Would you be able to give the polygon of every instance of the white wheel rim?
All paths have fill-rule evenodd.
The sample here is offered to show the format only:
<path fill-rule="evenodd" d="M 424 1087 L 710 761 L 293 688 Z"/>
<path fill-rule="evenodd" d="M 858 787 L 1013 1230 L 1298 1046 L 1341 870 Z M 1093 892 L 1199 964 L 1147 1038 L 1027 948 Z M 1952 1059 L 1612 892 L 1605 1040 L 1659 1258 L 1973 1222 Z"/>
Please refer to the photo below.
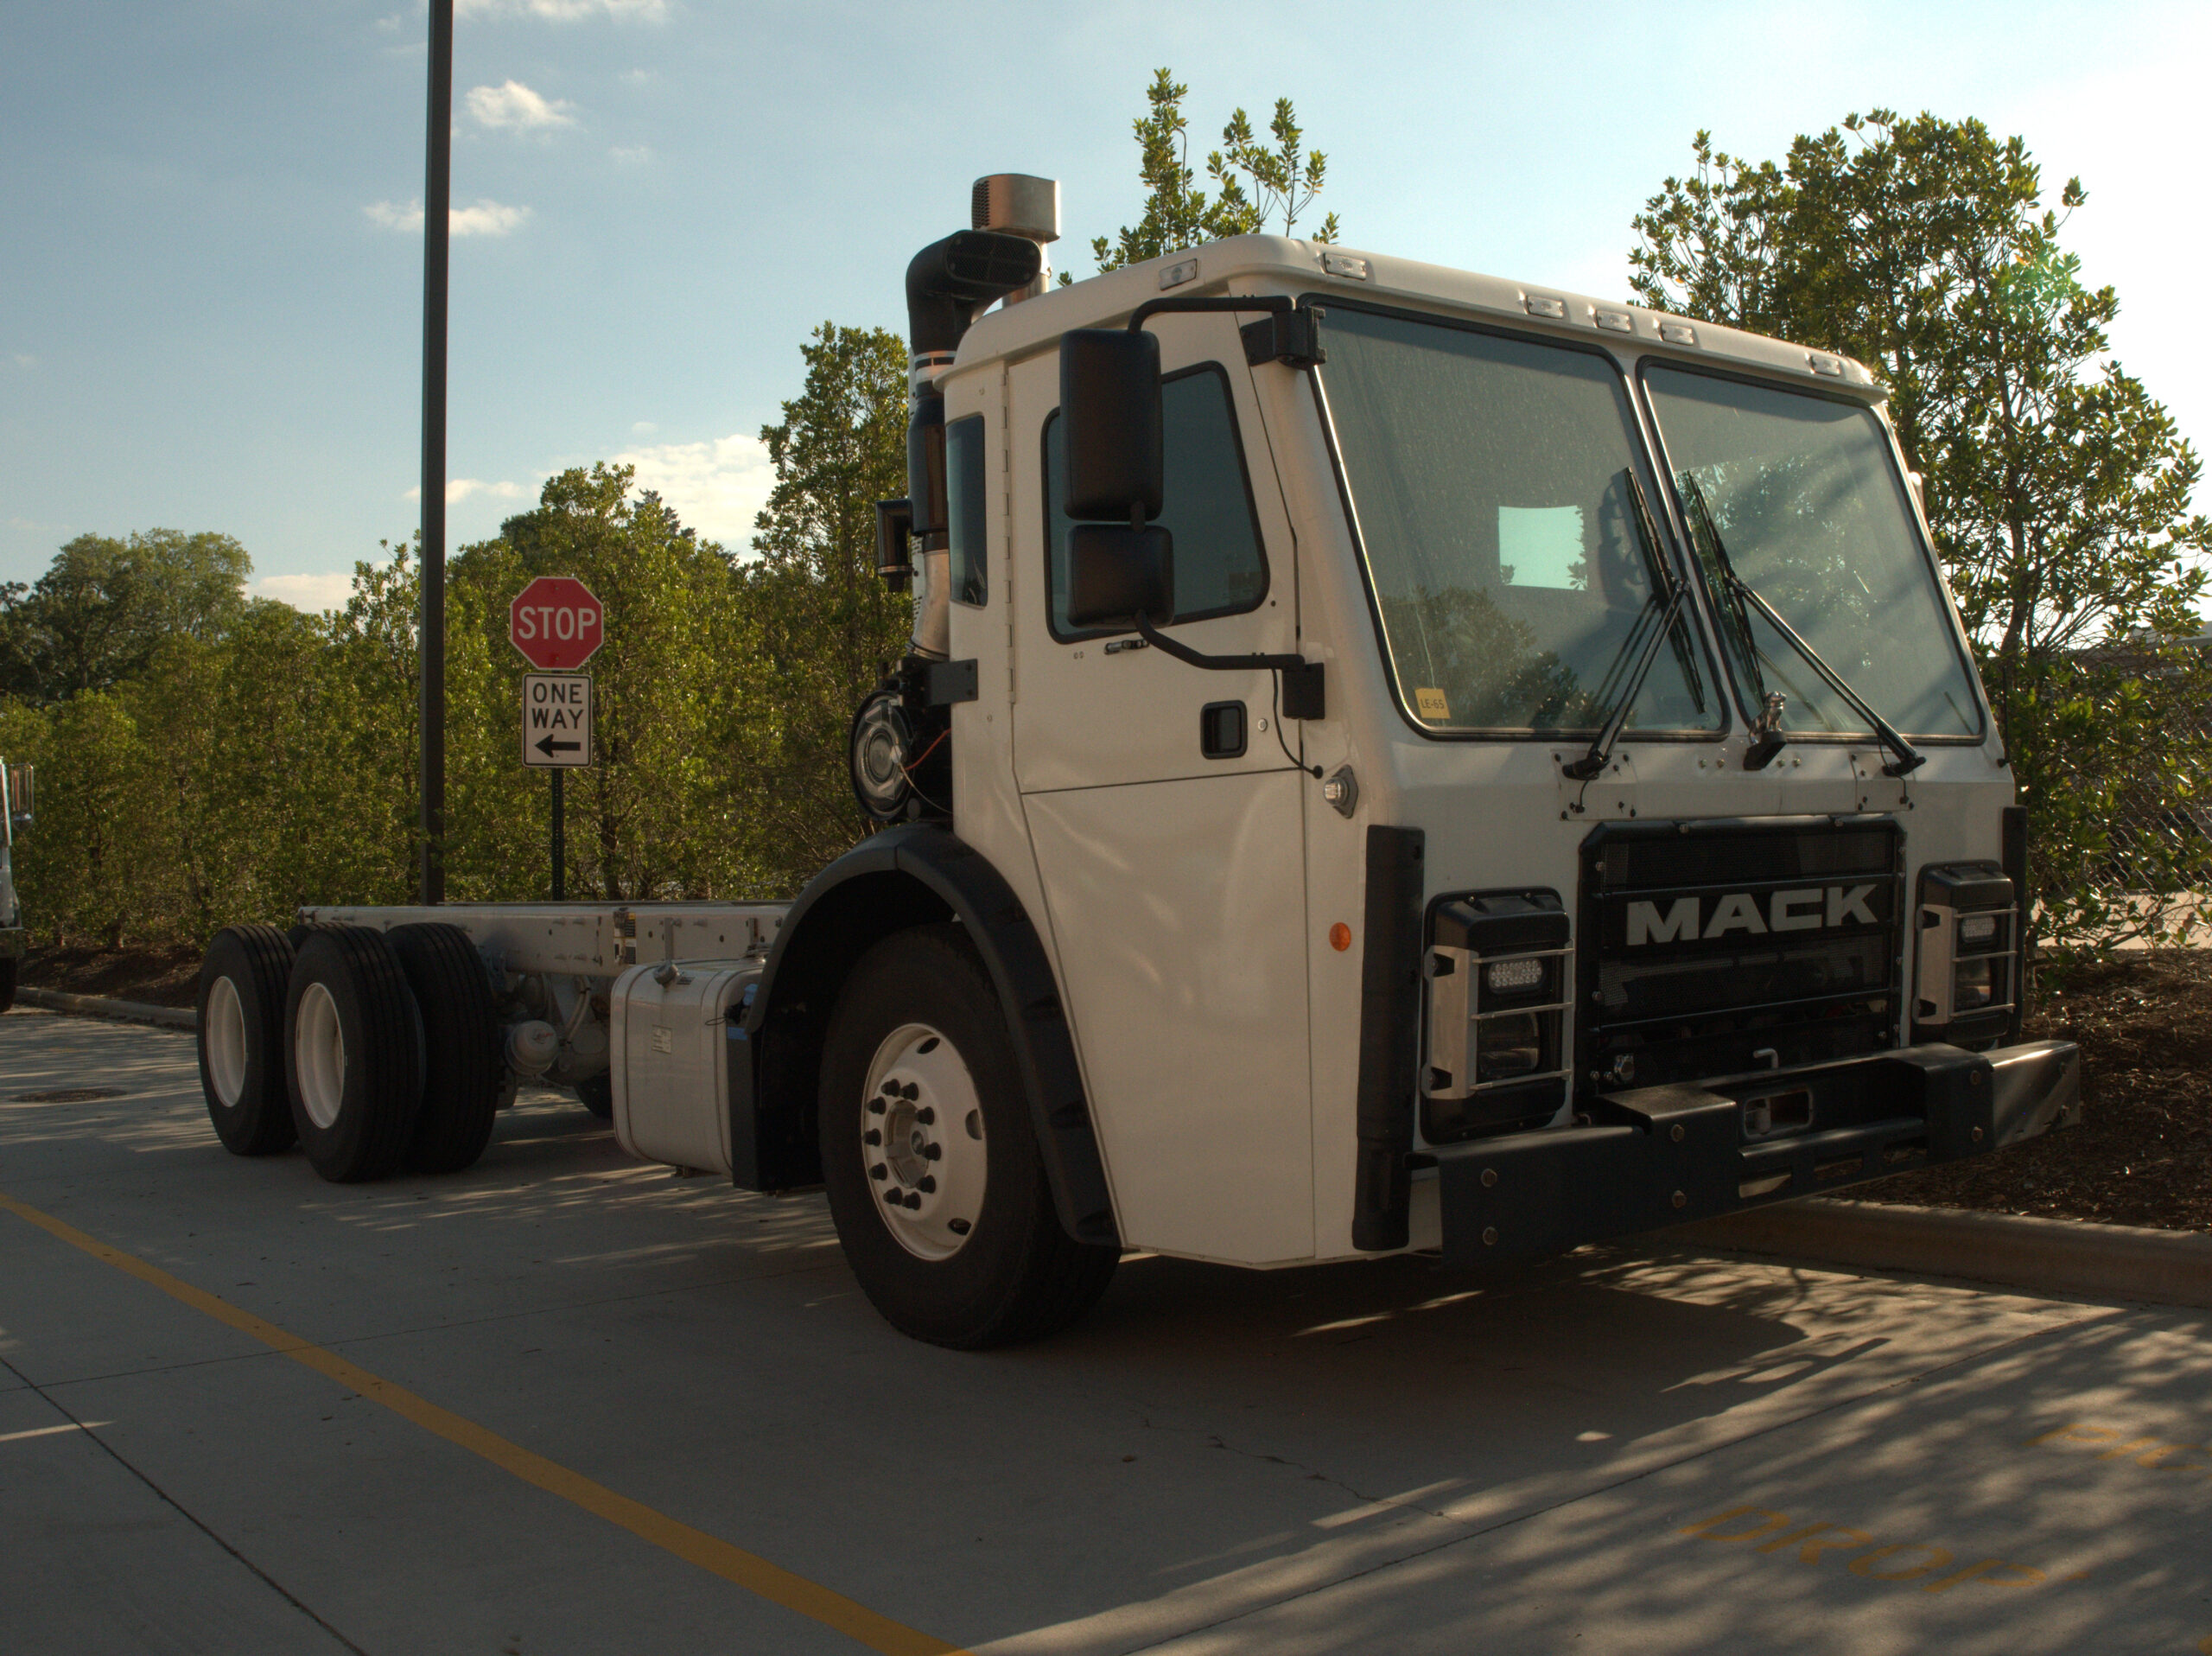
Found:
<path fill-rule="evenodd" d="M 982 1211 L 988 1175 L 988 1153 L 980 1099 L 968 1067 L 951 1041 L 929 1025 L 910 1024 L 895 1029 L 880 1044 L 868 1068 L 861 1111 L 861 1152 L 872 1197 L 891 1234 L 908 1253 L 931 1263 L 949 1258 L 966 1245 Z"/>
<path fill-rule="evenodd" d="M 297 1010 L 295 1033 L 296 1071 L 303 1105 L 313 1124 L 320 1130 L 328 1130 L 338 1119 L 343 1099 L 346 1063 L 344 1040 L 337 1008 L 328 989 L 320 983 L 310 983 L 303 990 Z"/>
<path fill-rule="evenodd" d="M 243 1096 L 247 1058 L 247 1041 L 241 1000 L 232 979 L 227 976 L 218 978 L 209 993 L 204 1040 L 209 1076 L 219 1102 L 226 1108 L 236 1108 Z"/>

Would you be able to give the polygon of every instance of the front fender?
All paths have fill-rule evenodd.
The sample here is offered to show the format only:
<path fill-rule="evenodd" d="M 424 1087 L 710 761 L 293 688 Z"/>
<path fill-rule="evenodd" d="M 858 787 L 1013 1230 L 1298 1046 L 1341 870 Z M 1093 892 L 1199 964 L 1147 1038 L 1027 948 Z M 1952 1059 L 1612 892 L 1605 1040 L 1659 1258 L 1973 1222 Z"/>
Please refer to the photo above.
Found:
<path fill-rule="evenodd" d="M 1106 1180 L 1063 1002 L 1040 937 L 1012 888 L 987 858 L 943 826 L 908 823 L 872 836 L 819 872 L 797 899 L 779 929 L 742 1028 L 752 1086 L 732 1088 L 734 1114 L 743 1090 L 747 1122 L 733 1121 L 733 1145 L 763 1136 L 788 1141 L 792 1121 L 812 1121 L 827 1016 L 845 975 L 870 946 L 895 931 L 956 918 L 966 929 L 999 995 L 1059 1219 L 1071 1237 L 1089 1244 L 1118 1241 Z"/>

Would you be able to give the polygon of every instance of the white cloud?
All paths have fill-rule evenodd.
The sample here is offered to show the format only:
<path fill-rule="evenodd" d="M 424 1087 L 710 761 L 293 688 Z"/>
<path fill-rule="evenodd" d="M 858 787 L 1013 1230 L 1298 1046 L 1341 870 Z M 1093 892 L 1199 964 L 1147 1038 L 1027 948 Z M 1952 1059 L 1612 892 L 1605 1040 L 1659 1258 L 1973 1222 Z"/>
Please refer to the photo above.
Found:
<path fill-rule="evenodd" d="M 470 90 L 464 99 L 469 114 L 484 128 L 531 131 L 575 125 L 574 105 L 563 99 L 549 99 L 524 84 L 510 79 L 499 86 L 480 86 Z"/>
<path fill-rule="evenodd" d="M 249 591 L 255 596 L 275 600 L 309 614 L 343 608 L 351 596 L 353 577 L 350 572 L 326 571 L 315 573 L 286 574 L 261 576 L 250 583 Z"/>
<path fill-rule="evenodd" d="M 773 471 L 764 446 L 753 436 L 735 435 L 716 440 L 639 447 L 613 456 L 613 462 L 635 468 L 635 488 L 656 491 L 687 525 L 735 552 L 749 545 L 754 519 L 775 483 Z"/>
<path fill-rule="evenodd" d="M 39 359 L 34 354 L 27 353 L 15 353 L 11 359 L 15 366 L 27 372 L 37 366 Z"/>
<path fill-rule="evenodd" d="M 611 149 L 609 154 L 612 159 L 620 164 L 631 165 L 642 164 L 653 159 L 653 152 L 650 146 L 649 145 L 621 146 Z"/>
<path fill-rule="evenodd" d="M 477 235 L 505 236 L 529 220 L 532 211 L 528 206 L 508 206 L 481 199 L 469 207 L 452 209 L 450 220 L 450 233 L 454 236 Z"/>
<path fill-rule="evenodd" d="M 503 237 L 529 220 L 532 210 L 528 206 L 508 206 L 481 198 L 472 206 L 450 209 L 449 232 L 452 236 L 484 235 Z M 419 199 L 404 204 L 387 201 L 372 203 L 363 209 L 367 217 L 379 226 L 405 232 L 420 232 L 424 223 L 424 212 Z"/>
<path fill-rule="evenodd" d="M 548 21 L 568 22 L 595 16 L 659 22 L 666 17 L 666 0 L 458 0 L 455 15 L 461 17 L 527 16 Z"/>
<path fill-rule="evenodd" d="M 471 478 L 449 479 L 446 485 L 446 500 L 448 506 L 467 500 L 474 495 L 481 494 L 502 500 L 522 499 L 526 492 L 521 485 L 510 481 L 489 481 Z M 410 501 L 419 501 L 421 488 L 417 486 L 405 491 L 402 498 Z"/>

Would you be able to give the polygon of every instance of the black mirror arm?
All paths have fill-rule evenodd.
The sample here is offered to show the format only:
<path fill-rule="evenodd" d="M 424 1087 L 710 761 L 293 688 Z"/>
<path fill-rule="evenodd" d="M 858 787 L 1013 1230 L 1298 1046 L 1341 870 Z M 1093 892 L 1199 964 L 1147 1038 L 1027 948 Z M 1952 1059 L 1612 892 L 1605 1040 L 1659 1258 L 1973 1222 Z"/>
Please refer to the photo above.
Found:
<path fill-rule="evenodd" d="M 1272 670 L 1282 675 L 1282 713 L 1286 717 L 1315 721 L 1325 717 L 1324 666 L 1294 653 L 1233 655 L 1211 655 L 1193 649 L 1160 632 L 1145 614 L 1135 617 L 1135 628 L 1147 644 L 1192 666 L 1211 671 Z"/>
<path fill-rule="evenodd" d="M 1150 316 L 1165 312 L 1270 313 L 1270 321 L 1253 323 L 1240 331 L 1249 366 L 1273 360 L 1294 367 L 1312 367 L 1325 362 L 1325 351 L 1320 341 L 1319 324 L 1326 312 L 1318 307 L 1300 308 L 1286 295 L 1249 296 L 1204 296 L 1156 298 L 1137 307 L 1127 326 L 1131 332 L 1141 331 Z"/>

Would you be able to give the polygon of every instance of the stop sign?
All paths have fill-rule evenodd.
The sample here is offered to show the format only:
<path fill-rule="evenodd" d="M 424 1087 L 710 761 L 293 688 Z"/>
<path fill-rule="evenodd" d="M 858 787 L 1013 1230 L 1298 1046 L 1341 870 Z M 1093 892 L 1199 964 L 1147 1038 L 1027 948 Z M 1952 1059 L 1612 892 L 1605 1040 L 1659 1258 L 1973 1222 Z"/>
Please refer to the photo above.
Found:
<path fill-rule="evenodd" d="M 603 642 L 603 610 L 595 597 L 581 581 L 567 576 L 541 576 L 530 583 L 511 606 L 511 641 L 534 666 L 544 672 L 574 671 L 582 666 Z"/>

